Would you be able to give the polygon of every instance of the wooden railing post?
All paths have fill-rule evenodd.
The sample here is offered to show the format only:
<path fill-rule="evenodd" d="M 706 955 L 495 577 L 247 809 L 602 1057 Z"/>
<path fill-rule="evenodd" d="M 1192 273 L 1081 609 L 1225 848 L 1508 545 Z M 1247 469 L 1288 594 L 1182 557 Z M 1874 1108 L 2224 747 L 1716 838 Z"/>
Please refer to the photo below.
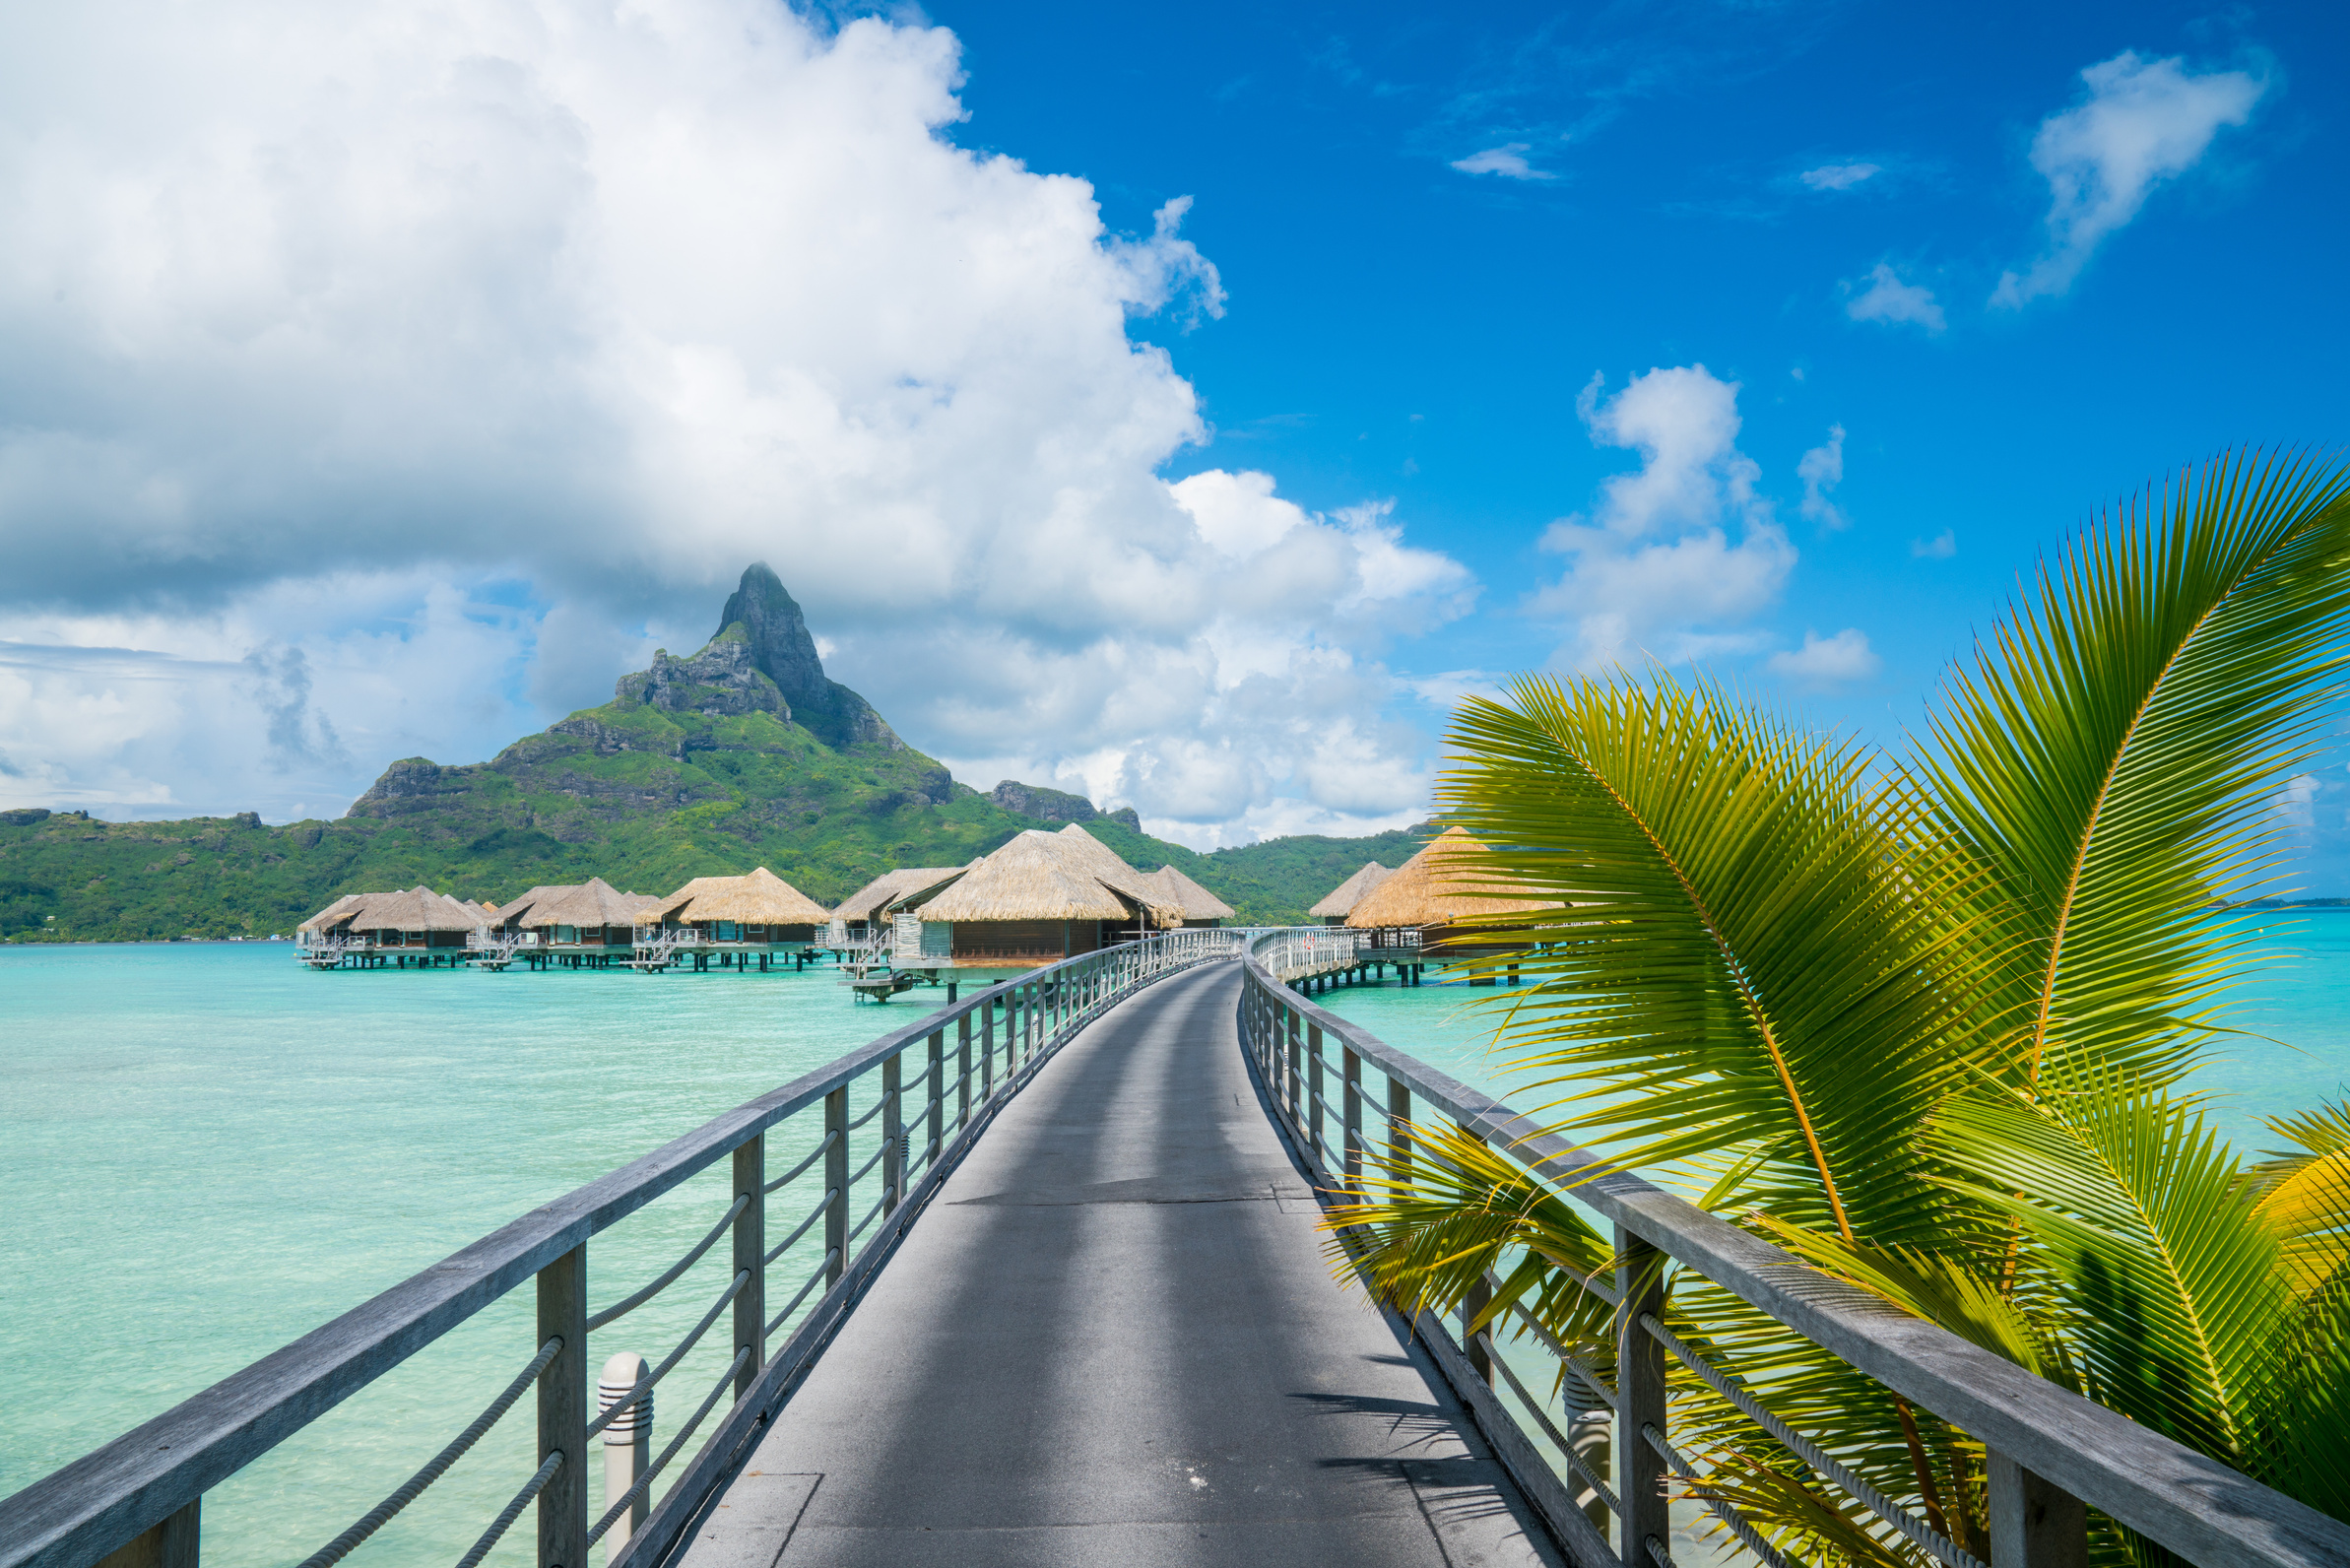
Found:
<path fill-rule="evenodd" d="M 1349 1186 L 1360 1197 L 1363 1165 L 1361 1069 L 1360 1058 L 1349 1045 L 1342 1049 L 1343 1090 L 1342 1103 L 1344 1175 Z"/>
<path fill-rule="evenodd" d="M 881 1116 L 883 1144 L 881 1168 L 883 1183 L 882 1211 L 884 1215 L 893 1211 L 902 1196 L 904 1169 L 902 1123 L 901 1055 L 891 1055 L 883 1061 L 881 1068 L 883 1101 Z"/>
<path fill-rule="evenodd" d="M 200 1555 L 200 1520 L 201 1496 L 188 1502 L 172 1514 L 98 1560 L 95 1568 L 198 1568 Z"/>
<path fill-rule="evenodd" d="M 587 1568 L 588 1499 L 586 1477 L 588 1405 L 586 1249 L 583 1242 L 537 1272 L 538 1345 L 558 1338 L 562 1345 L 540 1374 L 537 1391 L 539 1463 L 559 1452 L 562 1462 L 538 1495 L 538 1562 L 541 1568 Z"/>
<path fill-rule="evenodd" d="M 957 1109 L 955 1127 L 958 1134 L 969 1125 L 972 1099 L 971 1075 L 973 1063 L 971 1014 L 967 1010 L 957 1020 Z"/>
<path fill-rule="evenodd" d="M 1671 1532 L 1665 1461 L 1644 1435 L 1644 1428 L 1654 1427 L 1660 1436 L 1667 1435 L 1665 1350 L 1639 1323 L 1643 1314 L 1663 1316 L 1663 1253 L 1619 1224 L 1614 1233 L 1617 1262 L 1618 1396 L 1614 1446 L 1622 1527 L 1619 1541 L 1624 1568 L 1652 1568 L 1648 1542 L 1652 1537 L 1660 1548 L 1669 1549 Z"/>
<path fill-rule="evenodd" d="M 1301 1014 L 1293 1008 L 1285 1008 L 1287 1044 L 1286 1100 L 1293 1125 L 1301 1122 L 1300 1100 L 1303 1080 L 1302 1062 L 1303 1052 Z"/>
<path fill-rule="evenodd" d="M 736 1375 L 735 1390 L 739 1400 L 755 1384 L 764 1361 L 764 1178 L 763 1136 L 757 1136 L 737 1146 L 732 1157 L 735 1196 L 748 1201 L 732 1226 L 733 1262 L 736 1274 L 749 1271 L 750 1278 L 734 1301 L 735 1342 L 739 1351 L 748 1347 L 751 1352 Z"/>
<path fill-rule="evenodd" d="M 1391 1177 L 1400 1180 L 1405 1176 L 1410 1160 L 1410 1141 L 1411 1095 L 1408 1086 L 1397 1078 L 1389 1077 L 1388 1084 L 1387 1128 L 1391 1149 L 1389 1164 Z"/>
<path fill-rule="evenodd" d="M 1492 1300 L 1491 1285 L 1481 1271 L 1463 1298 L 1459 1310 L 1460 1336 L 1464 1350 L 1475 1374 L 1489 1385 L 1493 1380 L 1490 1350 L 1481 1329 L 1472 1333 L 1471 1326 Z M 1457 1127 L 1462 1137 L 1473 1139 L 1474 1135 L 1466 1127 Z"/>
<path fill-rule="evenodd" d="M 1305 1100 L 1306 1144 L 1309 1158 L 1319 1164 L 1321 1160 L 1322 1142 L 1324 1070 L 1321 1027 L 1315 1023 L 1309 1023 L 1306 1030 L 1307 1044 L 1307 1084 Z"/>
<path fill-rule="evenodd" d="M 845 1084 L 826 1093 L 824 1104 L 824 1129 L 830 1140 L 823 1162 L 825 1188 L 830 1195 L 823 1228 L 827 1258 L 825 1287 L 827 1292 L 840 1281 L 845 1267 L 848 1236 L 849 1119 L 848 1092 Z"/>
<path fill-rule="evenodd" d="M 2085 1503 L 1994 1450 L 1986 1454 L 1990 1553 L 1992 1568 L 2084 1568 L 2087 1562 Z"/>
<path fill-rule="evenodd" d="M 926 1172 L 937 1163 L 943 1146 L 946 1088 L 944 1077 L 945 1055 L 945 1031 L 934 1031 L 928 1038 L 928 1063 L 929 1078 Z"/>
<path fill-rule="evenodd" d="M 982 1004 L 980 1016 L 981 1038 L 980 1097 L 983 1101 L 992 1097 L 993 1089 L 996 1012 L 1002 1005 L 1001 998 Z"/>

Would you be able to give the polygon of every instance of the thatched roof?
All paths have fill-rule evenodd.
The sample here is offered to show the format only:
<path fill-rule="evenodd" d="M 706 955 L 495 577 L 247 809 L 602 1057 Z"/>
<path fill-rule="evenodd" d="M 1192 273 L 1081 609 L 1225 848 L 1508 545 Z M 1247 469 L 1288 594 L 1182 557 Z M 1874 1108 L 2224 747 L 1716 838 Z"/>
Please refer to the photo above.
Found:
<path fill-rule="evenodd" d="M 1394 875 L 1393 871 L 1375 860 L 1364 865 L 1309 910 L 1309 914 L 1316 917 L 1342 917 L 1348 914 L 1369 891 Z"/>
<path fill-rule="evenodd" d="M 1346 915 L 1345 925 L 1357 929 L 1440 926 L 1464 916 L 1559 908 L 1557 901 L 1506 899 L 1480 895 L 1460 895 L 1451 889 L 1462 882 L 1482 880 L 1465 876 L 1464 857 L 1483 851 L 1484 846 L 1457 826 L 1446 830 L 1364 895 Z"/>
<path fill-rule="evenodd" d="M 501 919 L 514 921 L 526 929 L 562 925 L 578 927 L 626 926 L 636 924 L 645 911 L 663 901 L 653 896 L 616 890 L 599 878 L 592 878 L 584 884 L 536 886 L 505 909 Z"/>
<path fill-rule="evenodd" d="M 646 925 L 657 919 L 675 922 L 726 921 L 773 926 L 822 925 L 831 918 L 820 905 L 761 866 L 749 875 L 737 877 L 706 877 L 694 879 L 637 917 Z"/>
<path fill-rule="evenodd" d="M 1145 879 L 1181 903 L 1187 920 L 1228 919 L 1236 917 L 1237 911 L 1169 864 Z"/>
<path fill-rule="evenodd" d="M 853 893 L 832 911 L 829 918 L 845 921 L 869 921 L 888 905 L 906 897 L 941 886 L 963 874 L 967 867 L 909 868 L 887 871 Z"/>
<path fill-rule="evenodd" d="M 1021 833 L 972 867 L 947 890 L 918 907 L 925 922 L 1002 922 L 1047 920 L 1123 920 L 1143 909 L 1157 926 L 1180 925 L 1185 915 L 1179 902 L 1072 823 L 1066 834 L 1032 829 Z"/>
<path fill-rule="evenodd" d="M 342 917 L 355 912 L 364 895 L 353 893 L 343 895 L 298 926 L 297 931 L 315 932 L 327 930 L 341 924 Z"/>
<path fill-rule="evenodd" d="M 473 930 L 485 924 L 488 918 L 468 906 L 421 884 L 413 889 L 345 895 L 296 929 L 311 931 L 398 931 Z"/>

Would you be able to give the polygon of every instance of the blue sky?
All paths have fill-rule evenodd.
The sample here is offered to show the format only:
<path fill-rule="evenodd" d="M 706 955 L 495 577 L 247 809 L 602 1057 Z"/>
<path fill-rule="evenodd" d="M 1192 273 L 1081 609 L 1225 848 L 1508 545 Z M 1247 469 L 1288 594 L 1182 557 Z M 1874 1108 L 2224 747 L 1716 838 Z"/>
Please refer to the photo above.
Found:
<path fill-rule="evenodd" d="M 1758 463 L 1800 557 L 1766 621 L 1782 647 L 1857 625 L 1883 661 L 1876 676 L 1821 690 L 1750 657 L 1712 661 L 1760 693 L 1893 741 L 2035 557 L 2122 494 L 2233 443 L 2339 444 L 2350 422 L 2339 355 L 2350 338 L 2342 267 L 2350 159 L 2337 62 L 2350 56 L 2350 14 L 2330 6 L 2234 8 L 2160 5 L 1481 7 L 1472 18 L 1414 7 L 1209 7 L 1152 24 L 1088 6 L 944 7 L 933 13 L 965 39 L 971 117 L 957 139 L 1092 178 L 1113 227 L 1138 229 L 1169 195 L 1194 196 L 1183 231 L 1215 261 L 1231 299 L 1223 317 L 1166 341 L 1218 432 L 1179 464 L 1263 466 L 1308 507 L 1391 494 L 1420 542 L 1439 542 L 1482 580 L 1481 613 L 1416 640 L 1415 667 L 1513 670 L 1551 661 L 1558 630 L 1523 613 L 1523 585 L 1560 570 L 1536 543 L 1551 518 L 1582 509 L 1630 454 L 1593 443 L 1576 410 L 1587 380 L 1696 362 L 1740 385 L 1738 447 Z M 2127 50 L 2197 76 L 2241 71 L 2259 87 L 2247 124 L 2221 126 L 2190 166 L 2151 181 L 2136 215 L 2103 237 L 2068 287 L 2011 309 L 1991 303 L 2001 277 L 2046 252 L 2052 189 L 2031 159 L 2041 125 L 2092 97 L 2081 73 Z M 1933 294 L 1945 325 L 1853 319 L 1850 307 L 1879 264 Z M 1798 462 L 1842 425 L 1841 531 L 1801 519 Z M 1512 147 L 1534 177 L 1464 173 L 1458 163 Z"/>
<path fill-rule="evenodd" d="M 387 3 L 327 28 L 278 0 L 234 0 L 252 28 L 133 28 L 110 0 L 70 24 L 0 23 L 0 205 L 19 262 L 0 284 L 0 533 L 21 568 L 0 590 L 0 796 L 122 815 L 332 815 L 394 755 L 469 761 L 605 692 L 656 645 L 691 646 L 745 559 L 769 557 L 808 606 L 835 671 L 972 783 L 1010 775 L 1082 789 L 1195 844 L 1407 821 L 1424 804 L 1447 695 L 1510 672 L 1654 653 L 1890 744 L 2033 559 L 2121 496 L 2232 443 L 2340 441 L 2346 32 L 2339 8 L 1670 6 L 1541 9 L 981 6 L 812 17 L 756 0 L 664 0 L 621 23 L 581 0 L 486 0 L 430 31 Z M 2298 793 L 2318 891 L 2350 893 L 2350 773 L 2332 756 Z"/>

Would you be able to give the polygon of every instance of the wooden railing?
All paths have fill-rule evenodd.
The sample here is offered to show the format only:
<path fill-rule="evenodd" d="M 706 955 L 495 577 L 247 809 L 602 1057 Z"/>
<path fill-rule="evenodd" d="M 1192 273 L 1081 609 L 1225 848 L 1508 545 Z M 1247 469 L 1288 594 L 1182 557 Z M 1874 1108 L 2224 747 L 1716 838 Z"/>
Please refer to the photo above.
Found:
<path fill-rule="evenodd" d="M 1699 1274 L 1900 1396 L 1987 1444 L 1991 1568 L 2079 1568 L 2085 1559 L 2085 1507 L 2094 1508 L 2187 1561 L 2210 1568 L 2341 1568 L 2350 1562 L 2350 1527 L 1929 1324 L 1831 1279 L 1761 1238 L 1546 1133 L 1536 1121 L 1384 1043 L 1368 1030 L 1305 1000 L 1291 982 L 1342 970 L 1341 944 L 1327 932 L 1282 932 L 1255 938 L 1244 959 L 1243 1037 L 1276 1112 L 1332 1195 L 1358 1190 L 1366 1169 L 1412 1143 L 1412 1129 L 1441 1117 L 1522 1165 L 1534 1179 L 1612 1228 L 1618 1264 L 1611 1282 L 1583 1282 L 1612 1309 L 1618 1382 L 1611 1390 L 1521 1311 L 1468 1339 L 1425 1313 L 1413 1326 L 1517 1480 L 1578 1564 L 1651 1568 L 1670 1563 L 1669 1492 L 1703 1500 L 1729 1534 L 1773 1568 L 1786 1562 L 1672 1444 L 1667 1363 L 1744 1408 L 1833 1489 L 1847 1493 L 1917 1556 L 1957 1568 L 1984 1568 L 1980 1559 L 1842 1467 L 1833 1453 L 1777 1419 L 1730 1366 L 1715 1366 L 1664 1328 L 1662 1303 L 1667 1268 Z M 1572 1432 L 1581 1417 L 1603 1415 L 1613 1474 L 1601 1475 Z M 1603 1531 L 1585 1511 L 1597 1497 L 1613 1529 Z M 1471 1294 L 1463 1321 L 1491 1300 Z M 1520 1374 L 1509 1357 L 1541 1361 Z"/>
<path fill-rule="evenodd" d="M 652 1568 L 670 1559 L 826 1344 L 924 1205 L 1014 1090 L 1069 1037 L 1105 1008 L 1171 973 L 1238 953 L 1244 933 L 1192 929 L 1084 955 L 988 989 L 883 1036 L 514 1221 L 0 1503 L 0 1568 L 197 1568 L 203 1495 L 502 1297 L 527 1286 L 536 1290 L 536 1338 L 514 1347 L 514 1376 L 449 1443 L 353 1524 L 322 1520 L 307 1568 L 329 1568 L 406 1507 L 534 1389 L 538 1463 L 459 1563 L 470 1568 L 534 1505 L 540 1568 L 587 1568 L 589 1546 L 612 1531 L 611 1568 Z M 597 1312 L 586 1299 L 588 1244 L 594 1237 L 721 1160 L 731 1162 L 731 1199 L 695 1247 L 647 1285 Z M 627 1495 L 609 1500 L 601 1518 L 590 1517 L 587 1449 L 599 1431 L 649 1410 L 653 1389 L 722 1318 L 731 1324 L 733 1357 Z M 588 1338 L 671 1287 L 723 1239 L 734 1263 L 727 1284 L 681 1344 L 596 1414 Z M 808 1277 L 769 1288 L 769 1269 L 806 1237 L 822 1251 Z M 769 1199 L 804 1179 L 822 1193 L 802 1214 L 768 1222 Z M 767 1176 L 769 1139 L 789 1126 L 809 1152 L 781 1176 Z M 718 1421 L 648 1509 L 655 1483 L 721 1405 Z M 881 1092 L 862 1114 L 850 1116 L 850 1087 L 878 1075 Z M 878 1195 L 862 1218 L 852 1215 L 853 1196 L 878 1169 Z"/>

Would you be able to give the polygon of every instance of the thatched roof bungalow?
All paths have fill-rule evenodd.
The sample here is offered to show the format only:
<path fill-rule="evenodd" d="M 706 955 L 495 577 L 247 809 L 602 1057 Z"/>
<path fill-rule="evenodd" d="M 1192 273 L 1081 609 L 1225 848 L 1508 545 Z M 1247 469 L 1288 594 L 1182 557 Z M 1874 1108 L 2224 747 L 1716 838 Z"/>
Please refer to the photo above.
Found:
<path fill-rule="evenodd" d="M 1181 905 L 1184 913 L 1184 925 L 1192 927 L 1217 927 L 1226 919 L 1236 918 L 1237 911 L 1170 864 L 1145 878 Z"/>
<path fill-rule="evenodd" d="M 527 946 L 559 947 L 627 947 L 633 946 L 633 929 L 641 913 L 663 901 L 652 896 L 620 891 L 596 877 L 585 883 L 537 886 L 501 907 L 496 921 L 502 929 L 520 933 Z"/>
<path fill-rule="evenodd" d="M 413 889 L 345 895 L 297 927 L 297 940 L 312 945 L 323 939 L 339 939 L 373 947 L 464 947 L 469 934 L 483 929 L 490 921 L 477 909 L 421 884 Z"/>
<path fill-rule="evenodd" d="M 1330 925 L 1344 925 L 1347 917 L 1364 896 L 1395 873 L 1377 861 L 1367 863 L 1312 907 L 1308 913 Z"/>
<path fill-rule="evenodd" d="M 1123 861 L 1073 822 L 1060 833 L 1026 830 L 972 866 L 941 893 L 922 902 L 901 926 L 893 967 L 1029 969 L 1101 947 L 1133 929 L 1181 927 L 1187 915 L 1181 898 Z"/>
<path fill-rule="evenodd" d="M 859 942 L 890 926 L 890 918 L 899 905 L 918 904 L 961 877 L 970 867 L 905 868 L 883 873 L 850 895 L 829 913 L 836 941 Z M 981 864 L 977 858 L 970 865 Z"/>
<path fill-rule="evenodd" d="M 1346 927 L 1395 934 L 1393 943 L 1374 940 L 1374 952 L 1388 947 L 1431 949 L 1441 947 L 1455 956 L 1470 950 L 1481 939 L 1492 945 L 1509 946 L 1508 936 L 1493 928 L 1473 928 L 1449 934 L 1446 929 L 1466 917 L 1535 912 L 1560 908 L 1556 900 L 1503 898 L 1466 888 L 1492 880 L 1471 874 L 1464 863 L 1486 847 L 1462 828 L 1448 828 L 1360 898 L 1344 918 Z"/>
<path fill-rule="evenodd" d="M 761 866 L 744 877 L 699 877 L 642 910 L 635 919 L 638 926 L 694 932 L 701 943 L 751 947 L 809 943 L 830 916 L 822 906 Z"/>

